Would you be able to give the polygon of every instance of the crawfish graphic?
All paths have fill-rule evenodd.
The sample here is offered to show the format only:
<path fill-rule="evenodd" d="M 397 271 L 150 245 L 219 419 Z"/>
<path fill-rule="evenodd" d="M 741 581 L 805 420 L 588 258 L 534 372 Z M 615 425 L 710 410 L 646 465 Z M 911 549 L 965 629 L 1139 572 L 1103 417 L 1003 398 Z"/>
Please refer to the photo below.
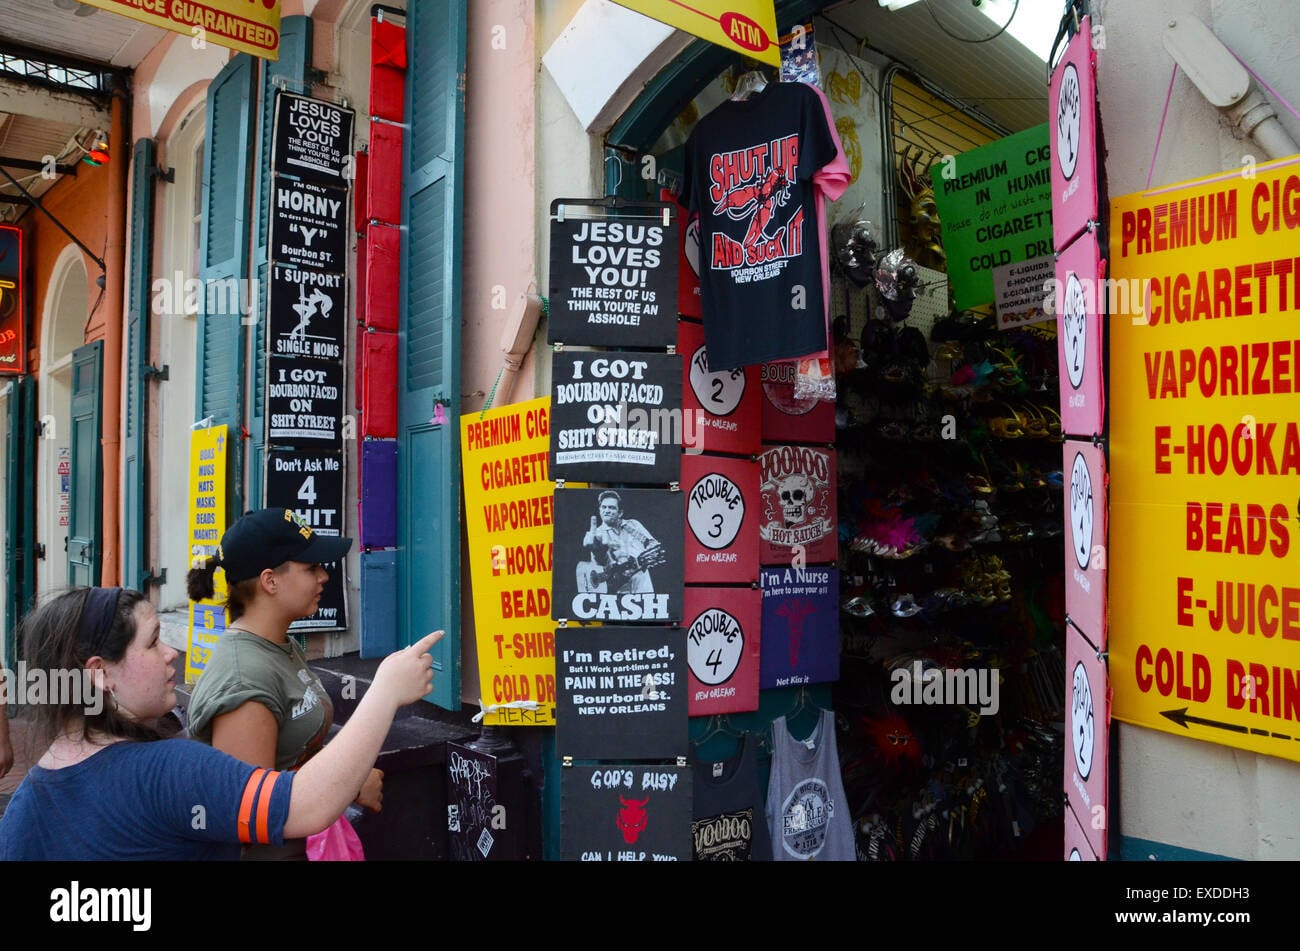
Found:
<path fill-rule="evenodd" d="M 726 192 L 712 210 L 715 215 L 725 213 L 735 221 L 752 215 L 750 224 L 742 243 L 745 248 L 755 247 L 765 236 L 764 232 L 779 208 L 784 206 L 789 199 L 791 181 L 781 169 L 769 170 L 760 183 L 740 185 Z"/>

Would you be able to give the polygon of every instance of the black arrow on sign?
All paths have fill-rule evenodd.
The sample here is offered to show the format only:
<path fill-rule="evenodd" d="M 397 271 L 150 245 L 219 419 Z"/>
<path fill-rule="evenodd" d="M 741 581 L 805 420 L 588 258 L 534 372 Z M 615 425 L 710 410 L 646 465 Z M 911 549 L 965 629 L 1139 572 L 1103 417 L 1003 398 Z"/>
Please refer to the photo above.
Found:
<path fill-rule="evenodd" d="M 1189 722 L 1238 733 L 1246 733 L 1250 732 L 1247 726 L 1208 719 L 1187 714 L 1187 708 L 1185 707 L 1179 710 L 1164 711 L 1160 714 L 1186 729 Z"/>

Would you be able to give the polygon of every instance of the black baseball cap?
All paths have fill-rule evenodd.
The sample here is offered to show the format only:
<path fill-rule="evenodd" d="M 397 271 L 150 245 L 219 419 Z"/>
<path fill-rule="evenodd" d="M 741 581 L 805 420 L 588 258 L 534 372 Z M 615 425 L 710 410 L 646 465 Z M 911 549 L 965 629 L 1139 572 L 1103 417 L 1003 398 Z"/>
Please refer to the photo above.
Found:
<path fill-rule="evenodd" d="M 266 508 L 246 513 L 225 531 L 218 549 L 218 564 L 225 569 L 227 583 L 234 583 L 258 576 L 266 568 L 274 569 L 289 561 L 311 564 L 336 562 L 344 557 L 351 548 L 352 538 L 320 535 L 314 532 L 304 519 L 292 510 L 283 508 Z"/>

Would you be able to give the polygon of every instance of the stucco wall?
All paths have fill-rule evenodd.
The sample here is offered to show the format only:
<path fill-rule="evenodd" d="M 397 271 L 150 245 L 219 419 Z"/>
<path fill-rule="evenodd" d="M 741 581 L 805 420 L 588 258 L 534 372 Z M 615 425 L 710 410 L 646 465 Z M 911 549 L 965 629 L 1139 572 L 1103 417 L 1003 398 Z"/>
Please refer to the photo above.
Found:
<path fill-rule="evenodd" d="M 561 197 L 579 197 L 605 194 L 603 152 L 599 137 L 587 133 L 553 78 L 544 68 L 539 68 L 537 80 L 537 150 L 540 157 L 535 195 L 534 221 L 538 239 L 536 249 L 540 294 L 547 295 L 549 263 L 549 217 L 551 200 Z M 582 0 L 538 0 L 537 7 L 536 55 L 539 59 L 549 49 L 583 4 Z M 536 364 L 537 393 L 548 393 L 550 385 L 549 360 L 544 355 Z M 543 323 L 541 341 L 545 341 Z"/>

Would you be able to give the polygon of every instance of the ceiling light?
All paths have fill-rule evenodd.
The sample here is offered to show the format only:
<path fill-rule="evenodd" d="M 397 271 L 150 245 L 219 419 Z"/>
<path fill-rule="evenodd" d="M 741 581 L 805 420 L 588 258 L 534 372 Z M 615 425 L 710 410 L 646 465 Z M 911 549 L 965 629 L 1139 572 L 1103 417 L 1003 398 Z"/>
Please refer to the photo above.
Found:
<path fill-rule="evenodd" d="M 1007 0 L 985 0 L 978 8 L 997 28 L 1005 27 L 1006 32 L 1034 54 L 1039 59 L 1046 63 L 1061 19 L 1059 8 L 1051 4 L 1024 2 L 1011 2 Z"/>
<path fill-rule="evenodd" d="M 891 11 L 897 11 L 919 1 L 917 0 L 879 0 L 879 5 Z"/>

